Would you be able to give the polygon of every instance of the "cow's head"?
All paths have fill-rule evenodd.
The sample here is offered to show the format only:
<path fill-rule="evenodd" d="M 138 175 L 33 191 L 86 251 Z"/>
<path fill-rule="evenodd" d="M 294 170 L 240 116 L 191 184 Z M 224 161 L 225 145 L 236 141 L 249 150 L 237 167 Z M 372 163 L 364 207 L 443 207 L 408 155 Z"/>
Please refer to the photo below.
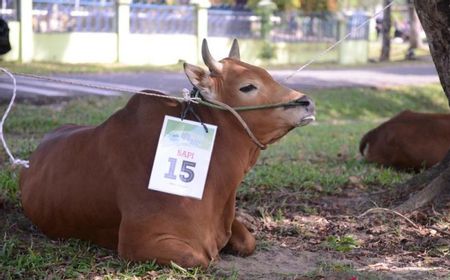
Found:
<path fill-rule="evenodd" d="M 197 66 L 185 63 L 184 67 L 186 75 L 194 86 L 198 88 L 206 99 L 220 101 L 233 107 L 294 102 L 296 106 L 287 106 L 275 108 L 240 112 L 240 114 L 260 141 L 265 144 L 274 142 L 295 127 L 305 125 L 314 120 L 315 109 L 313 101 L 302 93 L 283 86 L 276 82 L 266 70 L 240 61 L 240 55 L 238 43 L 234 40 L 228 57 L 218 61 L 214 60 L 209 52 L 206 40 L 204 40 L 202 47 L 202 57 L 209 71 Z"/>

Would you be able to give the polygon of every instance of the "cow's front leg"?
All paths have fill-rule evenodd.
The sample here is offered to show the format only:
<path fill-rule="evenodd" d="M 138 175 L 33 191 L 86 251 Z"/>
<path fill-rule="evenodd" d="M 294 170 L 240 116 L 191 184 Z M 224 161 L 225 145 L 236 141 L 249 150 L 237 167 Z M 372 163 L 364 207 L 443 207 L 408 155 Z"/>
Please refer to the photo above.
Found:
<path fill-rule="evenodd" d="M 232 225 L 232 234 L 230 239 L 224 249 L 225 252 L 229 252 L 241 256 L 247 256 L 252 254 L 255 250 L 256 242 L 254 237 L 243 224 L 234 218 Z"/>
<path fill-rule="evenodd" d="M 173 262 L 185 268 L 200 267 L 207 268 L 210 261 L 202 251 L 194 249 L 189 242 L 175 235 L 169 234 L 158 234 L 157 236 L 150 234 L 150 230 L 144 226 L 146 221 L 132 222 L 122 220 L 120 227 L 118 249 L 119 255 L 125 259 L 135 261 L 145 261 L 156 260 L 157 264 L 168 265 Z M 165 231 L 162 225 L 160 231 Z"/>

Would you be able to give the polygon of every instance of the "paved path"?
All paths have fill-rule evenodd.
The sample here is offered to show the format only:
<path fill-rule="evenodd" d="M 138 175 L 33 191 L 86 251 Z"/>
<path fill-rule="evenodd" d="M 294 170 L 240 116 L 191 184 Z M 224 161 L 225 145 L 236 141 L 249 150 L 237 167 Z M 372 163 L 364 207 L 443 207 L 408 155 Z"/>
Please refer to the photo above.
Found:
<path fill-rule="evenodd" d="M 435 68 L 432 63 L 405 63 L 407 64 L 388 65 L 346 69 L 304 70 L 298 73 L 287 81 L 285 80 L 294 70 L 274 70 L 270 72 L 276 80 L 292 88 L 304 91 L 321 88 L 362 87 L 374 87 L 378 88 L 405 85 L 420 85 L 439 82 Z M 147 88 L 156 89 L 172 93 L 179 93 L 182 89 L 191 87 L 187 79 L 183 73 L 163 72 L 145 72 L 142 73 L 83 74 L 55 75 L 59 77 L 94 84 L 138 90 Z M 17 77 L 19 96 L 24 97 L 40 95 L 49 96 L 70 96 L 95 94 L 100 95 L 118 95 L 118 92 L 106 90 L 99 90 L 85 87 Z M 8 98 L 10 95 L 11 83 L 5 75 L 0 75 L 0 98 Z"/>

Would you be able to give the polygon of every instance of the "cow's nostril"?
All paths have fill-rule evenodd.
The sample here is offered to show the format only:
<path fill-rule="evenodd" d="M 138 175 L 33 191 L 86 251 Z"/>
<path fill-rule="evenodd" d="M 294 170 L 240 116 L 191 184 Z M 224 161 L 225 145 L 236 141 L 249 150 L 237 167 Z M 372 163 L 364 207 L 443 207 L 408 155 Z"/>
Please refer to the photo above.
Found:
<path fill-rule="evenodd" d="M 298 100 L 298 101 L 295 102 L 301 105 L 301 106 L 308 107 L 310 104 L 310 102 L 306 100 L 306 101 L 301 100 L 303 101 Z"/>
<path fill-rule="evenodd" d="M 311 105 L 311 101 L 309 97 L 305 96 L 304 96 L 300 98 L 295 101 L 295 102 L 301 106 L 308 107 Z"/>

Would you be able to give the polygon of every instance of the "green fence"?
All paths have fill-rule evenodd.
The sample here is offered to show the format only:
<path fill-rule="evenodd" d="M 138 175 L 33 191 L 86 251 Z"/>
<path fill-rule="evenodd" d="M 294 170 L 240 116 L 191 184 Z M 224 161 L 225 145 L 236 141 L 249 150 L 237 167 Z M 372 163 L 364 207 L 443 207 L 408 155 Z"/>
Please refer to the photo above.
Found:
<path fill-rule="evenodd" d="M 114 2 L 107 0 L 101 2 L 66 0 L 8 0 L 18 2 L 7 11 L 11 16 L 9 20 L 11 42 L 13 50 L 0 58 L 4 60 L 25 62 L 36 61 L 47 61 L 69 63 L 108 63 L 166 65 L 178 63 L 180 60 L 198 64 L 201 59 L 200 52 L 201 40 L 207 37 L 213 53 L 219 58 L 225 56 L 234 36 L 239 38 L 243 60 L 258 64 L 298 64 L 306 62 L 343 36 L 356 25 L 355 18 L 338 20 L 334 17 L 315 15 L 302 17 L 297 14 L 275 14 L 271 17 L 273 27 L 269 37 L 264 39 L 260 36 L 261 21 L 257 14 L 247 11 L 236 11 L 211 9 L 208 1 L 201 0 L 191 6 L 162 6 L 134 3 L 129 0 L 118 0 Z M 361 29 L 357 36 L 345 42 L 319 60 L 323 62 L 335 62 L 347 64 L 366 63 L 368 55 L 368 42 L 366 33 L 362 34 Z M 270 54 L 267 53 L 267 45 L 270 45 Z M 16 7 L 21 7 L 15 12 L 11 12 Z M 97 6 L 91 3 L 102 3 Z"/>

